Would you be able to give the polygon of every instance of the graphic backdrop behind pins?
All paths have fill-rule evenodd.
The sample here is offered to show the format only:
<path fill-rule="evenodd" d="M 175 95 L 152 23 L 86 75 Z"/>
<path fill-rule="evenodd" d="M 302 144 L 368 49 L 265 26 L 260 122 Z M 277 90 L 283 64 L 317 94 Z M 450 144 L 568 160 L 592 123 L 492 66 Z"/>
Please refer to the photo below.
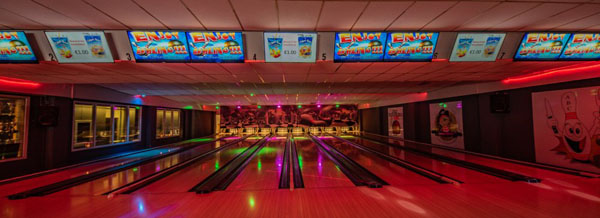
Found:
<path fill-rule="evenodd" d="M 598 95 L 598 90 L 600 87 L 591 87 L 532 93 L 532 98 L 533 120 L 536 161 L 540 163 L 555 165 L 570 168 L 595 172 L 600 174 L 600 135 L 598 113 L 600 106 L 600 99 Z"/>
<path fill-rule="evenodd" d="M 462 110 L 462 101 L 456 101 L 454 102 L 450 102 L 430 104 L 429 106 L 430 112 L 431 143 L 460 149 L 464 149 L 463 127 Z"/>
<path fill-rule="evenodd" d="M 357 124 L 358 111 L 356 105 L 339 105 L 339 108 L 334 105 L 323 105 L 319 107 L 315 105 L 305 105 L 300 108 L 296 105 L 283 105 L 279 107 L 274 105 L 270 106 L 263 106 L 259 108 L 256 106 L 242 106 L 238 107 L 220 106 L 220 120 L 221 128 L 256 127 L 295 127 L 300 126 L 304 127 L 311 126 L 321 126 L 325 127 L 342 126 L 353 126 Z"/>
<path fill-rule="evenodd" d="M 390 136 L 394 136 L 404 138 L 403 129 L 404 131 L 403 118 L 403 107 L 396 107 L 392 108 L 388 108 L 387 113 L 388 111 L 388 135 Z"/>

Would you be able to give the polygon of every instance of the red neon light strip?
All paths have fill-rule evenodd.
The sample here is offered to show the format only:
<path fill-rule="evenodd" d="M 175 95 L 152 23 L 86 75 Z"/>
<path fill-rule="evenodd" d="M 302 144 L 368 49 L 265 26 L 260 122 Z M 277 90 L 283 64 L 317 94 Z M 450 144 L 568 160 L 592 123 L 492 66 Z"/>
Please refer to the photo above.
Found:
<path fill-rule="evenodd" d="M 558 69 L 546 71 L 542 71 L 541 73 L 530 75 L 532 74 L 513 78 L 508 78 L 501 81 L 504 83 L 509 83 L 518 82 L 529 81 L 543 78 L 548 77 L 559 74 L 574 73 L 585 70 L 589 70 L 600 69 L 600 64 L 596 64 L 596 65 L 577 67 L 573 68 L 568 68 L 562 67 Z"/>
<path fill-rule="evenodd" d="M 22 86 L 37 87 L 41 85 L 40 83 L 24 80 L 17 79 L 5 77 L 0 77 L 0 84 L 10 85 L 17 86 Z"/>

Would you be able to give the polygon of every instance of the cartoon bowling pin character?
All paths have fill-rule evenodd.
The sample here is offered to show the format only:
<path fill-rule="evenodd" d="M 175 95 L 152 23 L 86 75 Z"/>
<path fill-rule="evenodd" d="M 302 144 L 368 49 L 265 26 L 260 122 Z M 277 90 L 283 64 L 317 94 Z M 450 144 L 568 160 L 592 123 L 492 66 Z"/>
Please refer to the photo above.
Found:
<path fill-rule="evenodd" d="M 561 130 L 559 127 L 557 119 L 553 115 L 553 113 L 548 101 L 546 100 L 547 125 L 552 129 L 554 134 L 560 140 L 560 144 L 554 150 L 561 152 L 566 152 L 568 157 L 582 161 L 589 161 L 591 150 L 591 139 L 588 130 L 577 116 L 577 99 L 574 92 L 567 92 L 562 95 L 561 100 L 561 106 L 565 113 L 565 118 L 564 125 Z"/>

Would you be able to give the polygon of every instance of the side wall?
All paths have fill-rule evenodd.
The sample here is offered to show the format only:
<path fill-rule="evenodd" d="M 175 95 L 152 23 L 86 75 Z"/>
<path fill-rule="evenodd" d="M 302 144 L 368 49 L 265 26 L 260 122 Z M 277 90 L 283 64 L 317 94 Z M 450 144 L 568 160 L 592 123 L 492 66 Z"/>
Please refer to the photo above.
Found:
<path fill-rule="evenodd" d="M 465 144 L 465 150 L 525 161 L 534 162 L 535 158 L 533 124 L 533 118 L 531 96 L 533 92 L 547 91 L 600 85 L 600 78 L 591 79 L 517 89 L 501 91 L 510 95 L 510 113 L 490 113 L 490 96 L 496 93 L 487 93 L 426 101 L 364 109 L 360 109 L 362 130 L 368 132 L 387 135 L 387 108 L 402 106 L 404 110 L 404 130 L 406 139 L 430 143 L 429 104 L 453 101 L 462 101 Z"/>
<path fill-rule="evenodd" d="M 191 110 L 182 110 L 181 117 L 182 136 L 162 139 L 156 139 L 156 106 L 142 106 L 142 132 L 141 141 L 126 144 L 79 151 L 71 151 L 73 108 L 73 99 L 62 97 L 56 97 L 33 95 L 26 95 L 15 93 L 1 93 L 4 94 L 30 97 L 29 123 L 27 151 L 27 159 L 0 162 L 0 179 L 24 175 L 36 172 L 100 158 L 119 153 L 152 147 L 177 142 L 184 140 L 213 134 L 214 112 Z M 40 125 L 37 119 L 42 105 L 47 105 L 59 108 L 57 125 L 53 127 L 45 127 Z"/>

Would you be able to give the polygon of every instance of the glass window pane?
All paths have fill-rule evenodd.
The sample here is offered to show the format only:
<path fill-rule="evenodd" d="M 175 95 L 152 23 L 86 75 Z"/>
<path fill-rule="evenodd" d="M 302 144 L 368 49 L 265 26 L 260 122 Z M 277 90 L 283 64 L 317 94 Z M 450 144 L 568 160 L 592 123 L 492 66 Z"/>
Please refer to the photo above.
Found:
<path fill-rule="evenodd" d="M 175 136 L 179 136 L 180 134 L 180 111 L 176 110 L 178 111 L 173 111 L 173 135 Z"/>
<path fill-rule="evenodd" d="M 140 111 L 140 106 L 135 106 L 137 107 L 130 107 L 129 110 L 129 141 L 135 141 L 140 139 L 140 119 L 141 115 L 139 111 Z"/>
<path fill-rule="evenodd" d="M 114 132 L 114 143 L 119 143 L 128 141 L 127 140 L 127 108 L 122 106 L 115 106 L 114 109 L 114 125 L 115 123 Z"/>
<path fill-rule="evenodd" d="M 95 146 L 97 146 L 111 144 L 111 107 L 109 106 L 96 106 L 96 118 L 95 122 L 96 126 L 96 142 Z"/>
<path fill-rule="evenodd" d="M 0 160 L 23 157 L 24 155 L 24 147 L 25 127 L 24 129 L 25 121 L 26 102 L 24 98 L 17 98 L 0 96 Z"/>
<path fill-rule="evenodd" d="M 92 121 L 93 105 L 77 104 L 76 103 L 74 113 L 74 132 L 75 142 L 72 149 L 88 148 L 93 146 L 93 126 Z"/>
<path fill-rule="evenodd" d="M 173 125 L 172 116 L 172 112 L 171 110 L 167 110 L 166 112 L 165 110 L 165 129 L 166 131 L 165 136 L 172 136 L 173 134 L 172 123 Z"/>
<path fill-rule="evenodd" d="M 158 109 L 157 112 L 156 123 L 156 137 L 159 138 L 164 137 L 164 109 Z"/>

